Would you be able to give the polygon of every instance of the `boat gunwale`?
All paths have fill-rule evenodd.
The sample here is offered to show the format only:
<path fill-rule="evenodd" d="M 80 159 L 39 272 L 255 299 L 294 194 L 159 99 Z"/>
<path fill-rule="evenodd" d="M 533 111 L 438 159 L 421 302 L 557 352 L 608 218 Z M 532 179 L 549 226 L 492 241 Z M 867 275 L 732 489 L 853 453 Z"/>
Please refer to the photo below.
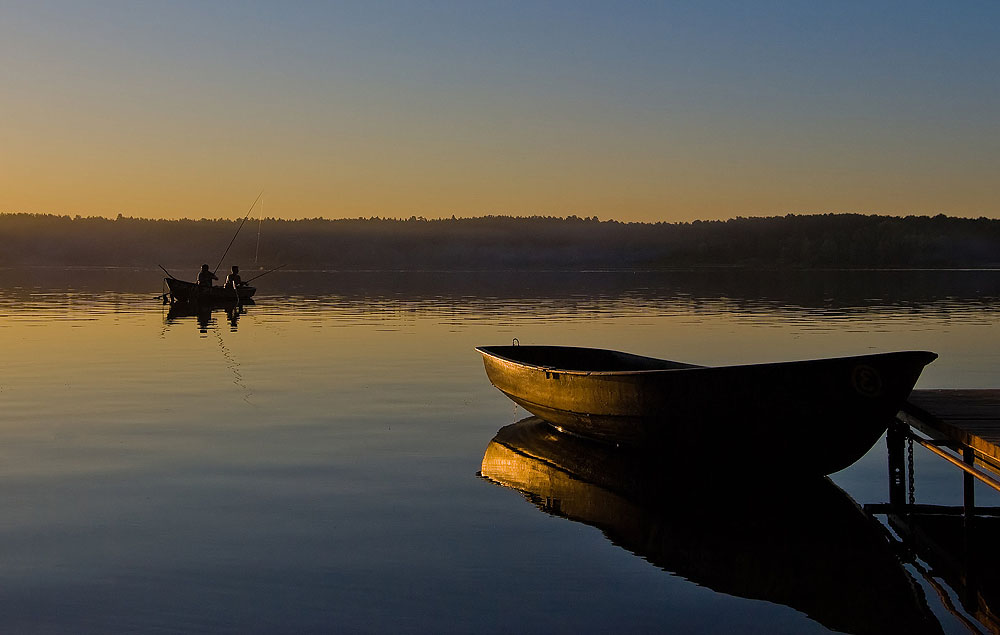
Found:
<path fill-rule="evenodd" d="M 173 278 L 164 278 L 169 290 L 172 304 L 212 305 L 233 304 L 241 304 L 252 300 L 258 289 L 250 284 L 245 284 L 236 288 L 214 285 L 207 287 L 194 282 Z"/>
<path fill-rule="evenodd" d="M 216 293 L 224 290 L 227 291 L 235 290 L 231 287 L 211 285 L 213 286 L 205 286 L 195 282 L 173 278 L 164 278 L 169 288 L 172 283 L 179 283 L 184 286 L 180 288 L 186 288 L 196 292 Z M 256 292 L 257 288 L 251 285 L 245 283 L 235 289 Z"/>
<path fill-rule="evenodd" d="M 610 371 L 594 370 L 569 369 L 552 366 L 535 364 L 514 359 L 486 350 L 494 347 L 486 346 L 480 346 L 474 348 L 483 355 L 524 368 L 552 373 L 585 376 L 619 376 L 658 373 L 670 373 L 678 371 L 711 368 L 706 366 L 702 366 L 667 360 L 607 349 L 584 347 L 556 346 L 546 346 L 538 348 L 552 348 L 569 349 L 583 351 L 601 351 L 610 352 L 635 358 L 681 365 L 677 368 L 639 369 Z M 525 346 L 526 349 L 532 346 Z"/>
<path fill-rule="evenodd" d="M 533 370 L 570 375 L 585 376 L 629 376 L 671 373 L 687 371 L 731 369 L 752 369 L 799 364 L 829 362 L 907 354 L 919 354 L 931 356 L 924 366 L 937 359 L 938 354 L 930 351 L 916 350 L 894 351 L 856 355 L 770 362 L 716 366 L 697 365 L 638 355 L 621 351 L 588 347 L 558 346 L 525 346 L 525 348 L 552 348 L 582 351 L 603 351 L 624 355 L 635 358 L 682 365 L 677 368 L 620 370 L 592 370 L 570 369 L 553 366 L 545 366 L 513 359 L 493 352 L 489 348 L 509 347 L 509 344 L 499 346 L 478 346 L 474 349 L 486 358 L 486 356 L 524 368 Z"/>

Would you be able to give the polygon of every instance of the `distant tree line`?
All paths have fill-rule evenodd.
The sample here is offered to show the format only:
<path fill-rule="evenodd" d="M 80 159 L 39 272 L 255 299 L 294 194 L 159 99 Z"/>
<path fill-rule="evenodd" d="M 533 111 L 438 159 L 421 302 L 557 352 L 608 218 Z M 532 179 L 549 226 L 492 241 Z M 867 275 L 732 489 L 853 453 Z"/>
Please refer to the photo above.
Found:
<path fill-rule="evenodd" d="M 246 223 L 221 266 L 226 269 L 231 264 L 343 270 L 513 270 L 646 269 L 702 267 L 857 268 L 984 268 L 1000 266 L 1000 219 L 913 216 L 901 217 L 853 214 L 828 214 L 746 218 L 685 223 L 630 223 L 583 218 L 487 216 L 475 218 L 425 219 L 355 219 L 251 220 Z M 239 220 L 153 220 L 120 216 L 116 219 L 30 214 L 1 214 L 0 219 L 0 266 L 51 265 L 80 266 L 174 266 L 188 278 L 192 268 L 206 262 L 214 269 L 240 224 Z"/>

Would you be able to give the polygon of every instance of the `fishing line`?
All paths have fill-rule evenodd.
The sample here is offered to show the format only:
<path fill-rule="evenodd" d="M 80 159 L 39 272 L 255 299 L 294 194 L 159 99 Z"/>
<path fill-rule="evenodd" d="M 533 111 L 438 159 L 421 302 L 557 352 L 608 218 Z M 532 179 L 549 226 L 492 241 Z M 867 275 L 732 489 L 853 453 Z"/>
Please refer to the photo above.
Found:
<path fill-rule="evenodd" d="M 253 203 L 241 222 L 237 230 L 212 274 L 216 273 L 227 255 L 229 250 L 236 239 L 239 233 L 252 211 L 254 207 L 263 195 L 263 189 Z"/>
<path fill-rule="evenodd" d="M 257 242 L 255 250 L 255 258 L 254 260 L 255 266 L 258 262 L 258 258 L 260 238 L 261 228 L 263 216 L 263 203 L 262 199 L 260 203 L 259 214 L 259 222 L 258 227 Z"/>
<path fill-rule="evenodd" d="M 224 359 L 224 363 L 233 376 L 232 383 L 240 389 L 242 393 L 241 398 L 247 404 L 252 406 L 256 405 L 252 401 L 253 391 L 246 383 L 240 368 L 240 364 L 232 353 L 230 349 L 225 343 L 223 338 L 219 321 L 213 318 L 213 330 Z"/>

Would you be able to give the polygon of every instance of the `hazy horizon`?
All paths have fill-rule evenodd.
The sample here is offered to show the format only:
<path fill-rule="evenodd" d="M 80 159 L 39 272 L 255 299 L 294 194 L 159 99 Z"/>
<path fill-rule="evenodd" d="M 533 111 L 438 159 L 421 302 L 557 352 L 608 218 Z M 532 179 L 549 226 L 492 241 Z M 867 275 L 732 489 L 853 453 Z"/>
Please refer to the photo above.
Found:
<path fill-rule="evenodd" d="M 409 2 L 282 5 L 268 2 L 147 4 L 6 1 L 0 8 L 2 147 L 0 154 L 0 212 L 143 218 L 240 218 L 262 187 L 265 216 L 284 218 L 570 216 L 650 222 L 832 212 L 998 218 L 994 176 L 1000 169 L 996 112 L 1000 96 L 1000 6 L 993 3 L 772 3 L 499 3 Z"/>
<path fill-rule="evenodd" d="M 641 224 L 576 217 L 569 218 L 500 216 L 453 219 L 339 219 L 273 220 L 247 223 L 237 220 L 187 220 L 113 219 L 21 214 L 0 216 L 0 265 L 36 264 L 99 265 L 199 262 L 226 246 L 234 265 L 261 258 L 264 263 L 356 269 L 525 269 L 658 268 L 682 266 L 885 267 L 995 267 L 1000 249 L 1000 220 L 947 217 L 899 217 L 842 215 L 741 218 L 723 222 Z"/>
<path fill-rule="evenodd" d="M 114 221 L 120 216 L 124 219 L 139 221 L 220 222 L 241 221 L 246 217 L 248 227 L 251 221 L 282 221 L 286 222 L 309 221 L 355 221 L 378 220 L 403 222 L 413 220 L 427 221 L 478 220 L 493 218 L 571 220 L 575 218 L 586 220 L 593 218 L 601 222 L 647 224 L 667 223 L 672 224 L 710 223 L 743 220 L 762 220 L 806 216 L 822 217 L 855 216 L 892 219 L 945 217 L 958 220 L 1000 219 L 1000 216 L 992 215 L 965 216 L 940 213 L 914 213 L 884 214 L 876 212 L 797 212 L 725 216 L 717 218 L 693 218 L 681 220 L 631 220 L 597 215 L 583 216 L 572 214 L 553 215 L 531 214 L 515 214 L 499 212 L 470 215 L 453 214 L 434 216 L 427 215 L 391 216 L 285 216 L 259 215 L 255 207 L 248 215 L 245 209 L 241 215 L 207 217 L 181 216 L 169 218 L 123 214 L 80 214 L 51 212 L 0 211 L 0 217 L 23 215 L 46 217 L 105 220 Z"/>

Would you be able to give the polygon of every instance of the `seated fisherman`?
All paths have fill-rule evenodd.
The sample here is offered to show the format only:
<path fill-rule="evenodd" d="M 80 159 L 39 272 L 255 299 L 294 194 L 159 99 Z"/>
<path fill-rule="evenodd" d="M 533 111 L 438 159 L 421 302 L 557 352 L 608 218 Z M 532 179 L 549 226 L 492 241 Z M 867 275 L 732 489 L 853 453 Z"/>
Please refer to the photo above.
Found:
<path fill-rule="evenodd" d="M 212 280 L 218 280 L 217 276 L 209 270 L 209 265 L 204 263 L 201 270 L 198 274 L 198 284 L 201 286 L 212 286 Z"/>
<path fill-rule="evenodd" d="M 225 284 L 225 288 L 232 289 L 243 285 L 241 278 L 239 274 L 239 270 L 238 266 L 232 266 L 232 271 L 227 277 Z"/>

